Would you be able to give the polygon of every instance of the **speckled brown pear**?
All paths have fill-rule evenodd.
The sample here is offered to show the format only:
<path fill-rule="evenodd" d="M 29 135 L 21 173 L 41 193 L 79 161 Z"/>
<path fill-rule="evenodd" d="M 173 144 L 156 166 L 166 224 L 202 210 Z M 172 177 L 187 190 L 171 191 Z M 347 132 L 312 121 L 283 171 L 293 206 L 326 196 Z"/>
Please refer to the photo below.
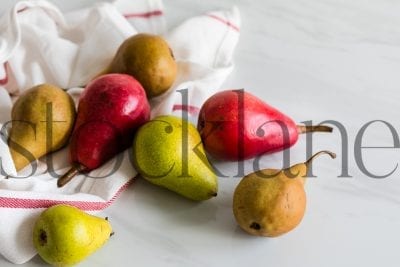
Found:
<path fill-rule="evenodd" d="M 127 39 L 122 43 L 108 68 L 104 71 L 107 73 L 122 73 L 131 75 L 141 83 L 145 90 L 148 98 L 160 95 L 169 89 L 175 80 L 177 72 L 177 66 L 171 49 L 166 41 L 162 37 L 155 35 L 144 33 L 137 34 Z"/>
<path fill-rule="evenodd" d="M 273 169 L 265 169 L 249 174 L 242 179 L 235 190 L 233 200 L 233 212 L 236 219 L 241 228 L 250 234 L 260 236 L 275 237 L 287 233 L 296 227 L 301 221 L 304 215 L 306 206 L 306 194 L 304 188 L 305 177 L 309 166 L 314 158 L 322 154 L 327 154 L 333 158 L 337 157 L 334 153 L 327 151 L 320 151 L 305 162 L 294 165 L 286 169 L 281 170 Z"/>
<path fill-rule="evenodd" d="M 50 84 L 41 84 L 30 89 L 18 98 L 12 109 L 12 126 L 10 132 L 9 141 L 10 151 L 17 171 L 27 166 L 30 162 L 58 149 L 64 146 L 69 139 L 71 131 L 72 131 L 76 113 L 74 104 L 72 98 L 62 89 Z"/>

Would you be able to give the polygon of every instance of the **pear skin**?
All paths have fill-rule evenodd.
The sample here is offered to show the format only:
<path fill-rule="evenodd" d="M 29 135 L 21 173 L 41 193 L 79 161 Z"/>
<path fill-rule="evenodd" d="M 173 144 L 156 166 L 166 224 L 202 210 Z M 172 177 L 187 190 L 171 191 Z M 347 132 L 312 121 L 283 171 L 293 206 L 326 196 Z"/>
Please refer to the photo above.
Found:
<path fill-rule="evenodd" d="M 10 152 L 14 162 L 17 171 L 21 170 L 31 162 L 49 153 L 57 150 L 64 146 L 67 142 L 73 127 L 76 112 L 73 100 L 64 90 L 55 86 L 48 84 L 41 84 L 30 89 L 20 96 L 13 106 L 11 115 L 12 119 L 12 125 L 9 137 L 9 142 Z"/>
<path fill-rule="evenodd" d="M 127 39 L 122 43 L 108 68 L 103 72 L 108 73 L 121 73 L 128 74 L 136 78 L 141 83 L 145 90 L 148 98 L 160 95 L 169 89 L 175 80 L 177 72 L 177 66 L 171 49 L 166 41 L 161 37 L 156 35 L 141 33 L 142 34 L 137 34 Z"/>
<path fill-rule="evenodd" d="M 200 136 L 195 126 L 181 118 L 170 116 L 160 116 L 147 123 L 140 128 L 136 134 L 133 146 L 133 162 L 136 169 L 146 180 L 156 185 L 166 188 L 192 200 L 199 201 L 208 199 L 217 195 L 218 185 L 216 175 L 206 156 L 202 145 Z"/>
<path fill-rule="evenodd" d="M 310 158 L 306 162 L 294 165 L 286 169 L 281 170 L 273 169 L 267 169 L 252 173 L 244 177 L 235 189 L 233 200 L 233 212 L 236 220 L 241 228 L 250 234 L 259 236 L 274 237 L 279 236 L 288 232 L 295 228 L 301 221 L 304 215 L 306 206 L 306 194 L 304 188 L 305 178 L 307 174 L 308 166 L 315 157 L 321 154 L 327 154 L 335 159 L 335 154 L 328 151 L 321 151 Z"/>
<path fill-rule="evenodd" d="M 33 243 L 40 256 L 48 263 L 57 266 L 71 266 L 77 264 L 102 246 L 109 238 L 112 233 L 112 229 L 108 220 L 88 214 L 75 207 L 67 205 L 61 204 L 50 207 L 42 213 L 34 225 L 33 236 Z"/>

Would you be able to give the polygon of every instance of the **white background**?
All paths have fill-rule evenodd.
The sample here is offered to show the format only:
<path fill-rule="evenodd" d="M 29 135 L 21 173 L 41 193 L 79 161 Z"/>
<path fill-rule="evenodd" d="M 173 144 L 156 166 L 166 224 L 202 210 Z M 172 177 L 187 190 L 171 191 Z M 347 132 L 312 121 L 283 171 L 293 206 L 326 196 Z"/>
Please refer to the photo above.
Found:
<path fill-rule="evenodd" d="M 385 0 L 286 0 L 252 1 L 248 0 L 224 1 L 204 0 L 200 1 L 168 0 L 165 4 L 168 27 L 172 28 L 186 18 L 219 8 L 230 8 L 234 3 L 239 7 L 242 17 L 241 36 L 235 55 L 235 70 L 225 84 L 225 88 L 245 88 L 292 117 L 296 121 L 312 120 L 318 123 L 327 119 L 336 120 L 344 124 L 349 136 L 349 172 L 352 178 L 337 178 L 341 174 L 342 144 L 339 133 L 314 135 L 314 150 L 328 149 L 338 153 L 336 161 L 324 156 L 314 162 L 314 173 L 318 178 L 310 178 L 306 185 L 308 206 L 305 217 L 299 227 L 286 235 L 273 239 L 252 237 L 246 234 L 236 225 L 231 208 L 233 191 L 240 178 L 234 178 L 238 166 L 233 163 L 216 165 L 231 178 L 220 178 L 220 190 L 217 198 L 201 203 L 194 203 L 138 179 L 104 214 L 109 216 L 116 233 L 104 247 L 84 262 L 80 266 L 289 266 L 387 266 L 400 266 L 399 250 L 400 232 L 400 169 L 386 179 L 369 178 L 359 170 L 354 158 L 354 139 L 361 127 L 371 120 L 384 120 L 392 124 L 400 134 L 400 2 Z M 370 171 L 379 174 L 387 173 L 400 163 L 400 149 L 365 149 L 363 153 L 365 164 Z M 366 131 L 363 145 L 368 146 L 393 146 L 393 140 L 388 129 L 382 124 L 376 123 Z M 305 136 L 290 150 L 293 164 L 305 160 Z M 265 167 L 281 168 L 282 164 L 282 153 L 262 157 L 261 165 Z M 54 1 L 65 11 L 91 4 L 98 1 Z M 44 263 L 37 257 L 23 266 L 40 266 Z M 3 0 L 0 5 L 1 12 L 17 1 Z M 14 266 L 0 258 L 0 266 Z M 250 170 L 252 160 L 245 165 Z"/>

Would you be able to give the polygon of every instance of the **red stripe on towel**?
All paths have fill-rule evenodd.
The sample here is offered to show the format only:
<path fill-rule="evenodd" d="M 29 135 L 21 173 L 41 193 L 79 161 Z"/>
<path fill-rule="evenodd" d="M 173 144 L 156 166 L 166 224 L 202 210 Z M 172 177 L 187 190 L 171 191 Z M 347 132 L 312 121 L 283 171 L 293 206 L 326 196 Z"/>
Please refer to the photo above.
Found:
<path fill-rule="evenodd" d="M 200 109 L 198 107 L 187 105 L 174 105 L 173 107 L 173 111 L 180 110 L 186 111 L 187 112 L 191 114 L 195 114 L 199 113 Z"/>
<path fill-rule="evenodd" d="M 217 16 L 212 14 L 208 14 L 207 16 L 221 22 L 225 24 L 229 27 L 233 29 L 238 32 L 240 31 L 239 27 L 231 23 L 231 22 L 221 18 Z"/>
<path fill-rule="evenodd" d="M 71 205 L 83 210 L 89 211 L 102 210 L 106 208 L 111 205 L 118 196 L 136 179 L 132 179 L 124 184 L 110 200 L 106 202 L 97 202 L 75 201 L 66 201 L 43 199 L 24 199 L 16 198 L 0 197 L 0 208 L 11 208 L 32 209 L 47 208 L 59 204 L 66 204 Z"/>
<path fill-rule="evenodd" d="M 156 11 L 151 11 L 143 13 L 132 13 L 124 14 L 124 17 L 128 19 L 129 18 L 149 18 L 155 16 L 159 16 L 163 15 L 163 12 L 160 10 L 154 10 Z"/>
<path fill-rule="evenodd" d="M 0 79 L 0 85 L 4 85 L 8 83 L 8 62 L 5 62 L 3 65 L 5 73 L 5 75 L 3 79 Z"/>

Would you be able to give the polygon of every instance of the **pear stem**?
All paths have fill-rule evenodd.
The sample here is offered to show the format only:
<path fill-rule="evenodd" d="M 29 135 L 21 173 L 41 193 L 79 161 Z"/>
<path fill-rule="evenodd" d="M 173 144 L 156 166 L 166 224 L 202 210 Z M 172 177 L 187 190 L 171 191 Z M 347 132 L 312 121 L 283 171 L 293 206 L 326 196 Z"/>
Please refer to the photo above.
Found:
<path fill-rule="evenodd" d="M 315 154 L 308 159 L 305 163 L 306 167 L 307 166 L 317 157 L 323 154 L 328 154 L 332 159 L 336 158 L 336 154 L 332 152 L 325 150 L 321 150 L 323 151 L 320 151 Z"/>
<path fill-rule="evenodd" d="M 69 171 L 59 178 L 57 182 L 57 185 L 59 188 L 62 187 L 75 177 L 77 174 L 85 170 L 86 169 L 83 165 L 75 163 L 76 164 L 73 164 Z"/>
<path fill-rule="evenodd" d="M 333 130 L 333 128 L 329 126 L 323 125 L 318 125 L 312 126 L 306 125 L 308 126 L 301 125 L 297 125 L 298 133 L 301 134 L 311 132 L 332 132 Z"/>

